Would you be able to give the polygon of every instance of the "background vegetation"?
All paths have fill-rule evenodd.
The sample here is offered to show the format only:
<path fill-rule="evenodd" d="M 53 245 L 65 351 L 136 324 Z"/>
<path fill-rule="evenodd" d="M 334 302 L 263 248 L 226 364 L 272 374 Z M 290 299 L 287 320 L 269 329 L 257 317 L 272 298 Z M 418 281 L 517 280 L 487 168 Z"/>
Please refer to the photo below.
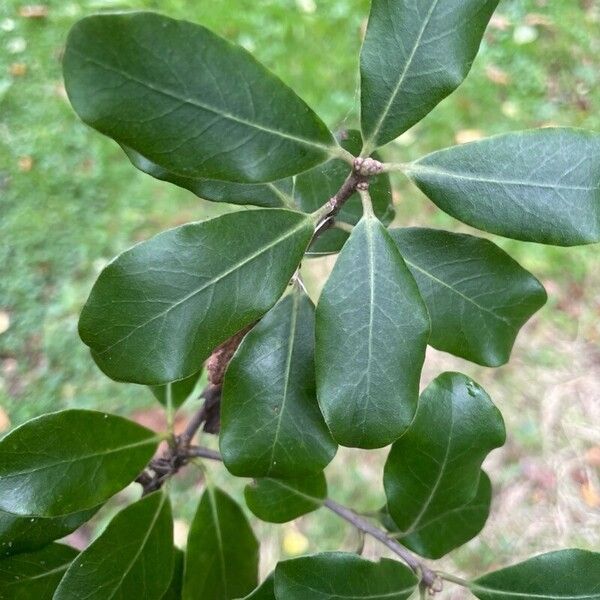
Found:
<path fill-rule="evenodd" d="M 60 56 L 68 29 L 80 16 L 105 9 L 145 8 L 196 21 L 247 47 L 313 106 L 331 127 L 356 125 L 358 54 L 368 12 L 368 0 L 241 0 L 184 1 L 54 0 L 36 9 L 16 0 L 3 0 L 0 13 L 0 432 L 38 414 L 71 406 L 97 408 L 131 416 L 153 427 L 160 427 L 163 415 L 147 389 L 110 382 L 97 370 L 77 335 L 77 315 L 101 266 L 120 251 L 166 227 L 219 214 L 230 207 L 206 203 L 177 188 L 153 180 L 132 168 L 116 144 L 82 125 L 68 105 L 61 79 Z M 535 552 L 562 546 L 600 547 L 600 268 L 598 246 L 563 249 L 499 240 L 500 244 L 543 281 L 551 300 L 519 337 L 511 364 L 491 371 L 431 350 L 423 379 L 425 384 L 442 369 L 460 369 L 483 383 L 506 416 L 509 438 L 505 448 L 493 454 L 487 466 L 495 485 L 494 511 L 482 536 L 448 558 L 467 573 L 507 563 Z M 555 124 L 600 130 L 600 0 L 503 0 L 488 30 L 483 48 L 466 83 L 421 123 L 387 148 L 388 156 L 407 161 L 437 148 L 511 130 Z M 266 571 L 278 556 L 360 544 L 353 534 L 327 515 L 316 513 L 284 527 L 258 525 L 269 537 L 262 565 Z M 386 452 L 342 451 L 327 472 L 334 496 L 368 511 L 383 504 L 382 483 L 375 478 Z M 397 224 L 424 224 L 468 231 L 429 203 L 420 193 L 399 178 L 394 181 Z M 331 259 L 318 259 L 306 267 L 311 290 L 317 295 L 322 276 L 332 265 Z M 190 493 L 178 495 L 181 536 L 197 497 Z M 91 532 L 83 531 L 72 542 L 83 544 Z M 372 556 L 381 549 L 367 544 L 366 554 Z M 99 515 L 102 524 L 110 509 Z"/>

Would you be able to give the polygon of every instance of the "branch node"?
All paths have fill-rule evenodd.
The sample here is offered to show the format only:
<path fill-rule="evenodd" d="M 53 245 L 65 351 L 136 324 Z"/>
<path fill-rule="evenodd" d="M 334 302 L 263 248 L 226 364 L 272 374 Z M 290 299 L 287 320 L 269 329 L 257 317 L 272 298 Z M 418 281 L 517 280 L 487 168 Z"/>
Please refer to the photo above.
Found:
<path fill-rule="evenodd" d="M 384 169 L 383 164 L 379 161 L 370 157 L 362 158 L 363 157 L 358 157 L 354 159 L 353 166 L 355 172 L 360 175 L 364 177 L 371 177 L 382 173 Z"/>

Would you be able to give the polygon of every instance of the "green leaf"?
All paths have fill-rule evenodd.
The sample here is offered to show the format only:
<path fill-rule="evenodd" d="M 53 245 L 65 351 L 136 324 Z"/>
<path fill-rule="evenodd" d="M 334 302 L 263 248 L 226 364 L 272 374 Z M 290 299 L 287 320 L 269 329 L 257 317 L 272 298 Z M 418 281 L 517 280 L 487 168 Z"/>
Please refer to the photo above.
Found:
<path fill-rule="evenodd" d="M 49 544 L 53 541 L 64 537 L 76 530 L 96 513 L 99 507 L 54 518 L 46 518 L 16 515 L 0 509 L 0 559 L 11 555 L 35 551 Z"/>
<path fill-rule="evenodd" d="M 68 546 L 55 543 L 33 553 L 14 556 L 0 561 L 0 600 L 52 600 L 54 592 L 65 572 L 79 552 Z"/>
<path fill-rule="evenodd" d="M 163 596 L 161 600 L 181 600 L 183 584 L 183 575 L 185 556 L 183 551 L 177 548 L 174 548 L 174 561 L 173 572 L 169 586 L 169 587 Z"/>
<path fill-rule="evenodd" d="M 170 393 L 172 407 L 176 409 L 185 403 L 196 389 L 203 375 L 202 370 L 184 379 L 161 385 L 154 386 L 150 386 L 150 389 L 157 400 L 164 406 L 168 406 L 168 398 Z"/>
<path fill-rule="evenodd" d="M 162 233 L 124 252 L 104 269 L 94 286 L 81 315 L 79 326 L 81 338 L 92 350 L 93 357 L 102 370 L 113 379 L 145 384 L 161 384 L 185 378 L 196 372 L 215 347 L 260 317 L 272 307 L 284 291 L 313 235 L 313 222 L 311 217 L 283 209 L 263 209 L 226 214 L 208 221 L 188 224 Z"/>
<path fill-rule="evenodd" d="M 499 0 L 372 0 L 369 21 L 361 55 L 361 122 L 367 153 L 395 138 L 419 121 L 460 85 L 468 73 L 479 48 L 486 27 Z"/>
<path fill-rule="evenodd" d="M 472 582 L 470 590 L 481 600 L 600 600 L 600 554 L 578 549 L 567 549 L 540 555 L 523 562 L 483 576 Z"/>
<path fill-rule="evenodd" d="M 481 471 L 478 488 L 475 497 L 464 505 L 441 512 L 427 521 L 422 521 L 411 534 L 404 536 L 400 534 L 395 535 L 401 544 L 418 554 L 427 558 L 438 559 L 469 541 L 479 534 L 485 525 L 490 511 L 492 488 L 490 480 L 485 472 Z M 392 521 L 392 531 L 396 533 L 397 529 Z"/>
<path fill-rule="evenodd" d="M 317 402 L 314 377 L 314 308 L 309 298 L 300 291 L 295 291 L 281 300 L 245 337 L 229 365 L 225 374 L 222 397 L 220 447 L 225 466 L 235 475 L 249 477 L 292 477 L 320 472 L 333 458 L 337 449 L 325 424 Z"/>
<path fill-rule="evenodd" d="M 404 600 L 410 597 L 418 584 L 418 580 L 412 571 L 399 562 L 383 558 L 377 563 L 368 561 L 354 554 L 344 553 L 324 553 L 281 562 L 277 566 L 275 573 L 275 594 L 278 599 L 293 600 Z"/>
<path fill-rule="evenodd" d="M 0 441 L 0 509 L 17 515 L 56 517 L 96 507 L 133 481 L 151 459 L 158 445 L 159 439 L 155 433 L 133 422 L 117 416 L 99 412 L 83 410 L 68 410 L 42 416 L 29 421 L 12 431 Z"/>
<path fill-rule="evenodd" d="M 419 406 L 415 419 L 407 433 L 393 445 L 384 468 L 384 485 L 390 514 L 404 538 L 429 525 L 432 520 L 441 518 L 454 508 L 460 507 L 473 500 L 477 493 L 483 460 L 491 450 L 501 446 L 505 440 L 505 430 L 502 416 L 483 389 L 466 376 L 459 373 L 443 373 L 430 384 L 421 395 Z"/>
<path fill-rule="evenodd" d="M 390 233 L 415 279 L 429 312 L 432 328 L 429 345 L 485 366 L 499 366 L 507 362 L 519 330 L 532 315 L 543 306 L 547 298 L 544 288 L 538 280 L 492 242 L 472 236 L 425 228 L 392 229 Z"/>
<path fill-rule="evenodd" d="M 248 595 L 242 600 L 276 600 L 275 596 L 274 585 L 274 573 L 271 573 L 259 587 Z"/>
<path fill-rule="evenodd" d="M 245 596 L 258 585 L 258 572 L 259 550 L 258 543 L 246 518 L 239 506 L 226 494 L 220 489 L 209 486 L 204 493 L 200 502 L 189 533 L 184 572 L 183 600 L 228 600 Z"/>
<path fill-rule="evenodd" d="M 317 509 L 321 506 L 327 495 L 327 483 L 323 472 L 309 477 L 288 479 L 279 479 L 265 478 L 259 479 L 247 485 L 244 491 L 246 503 L 249 509 L 261 520 L 274 523 L 285 523 Z"/>
<path fill-rule="evenodd" d="M 290 204 L 293 182 L 292 177 L 270 183 L 258 184 L 243 184 L 232 182 L 207 179 L 186 177 L 174 174 L 147 159 L 137 152 L 130 148 L 122 146 L 125 153 L 135 167 L 157 179 L 172 183 L 189 191 L 206 200 L 241 205 L 247 204 L 269 208 L 280 207 Z"/>
<path fill-rule="evenodd" d="M 265 182 L 295 174 L 322 162 L 336 149 L 334 139 L 322 121 L 294 92 L 253 58 L 247 51 L 219 37 L 202 26 L 147 12 L 96 15 L 79 20 L 69 33 L 64 59 L 64 78 L 70 101 L 82 120 L 104 134 L 140 153 L 151 161 L 178 175 L 244 182 Z"/>
<path fill-rule="evenodd" d="M 513 239 L 563 246 L 594 243 L 600 241 L 600 134 L 570 128 L 548 128 L 502 135 L 436 152 L 408 165 L 407 174 L 438 207 L 452 216 L 474 227 Z"/>
<path fill-rule="evenodd" d="M 368 448 L 382 447 L 396 440 L 411 423 L 417 405 L 419 381 L 429 332 L 429 322 L 427 311 L 414 280 L 387 231 L 380 222 L 368 214 L 357 225 L 343 249 L 321 295 L 316 313 L 316 371 L 319 402 L 327 423 L 336 441 L 345 446 Z"/>
<path fill-rule="evenodd" d="M 327 162 L 301 174 L 296 177 L 293 194 L 295 200 L 302 211 L 310 213 L 321 207 L 331 197 L 337 193 L 350 171 L 348 164 L 341 159 L 332 159 Z M 387 173 L 371 178 L 369 188 L 375 214 L 386 225 L 392 221 L 395 213 L 392 202 L 391 184 Z M 336 252 L 341 249 L 349 234 L 347 232 L 332 228 L 320 235 L 310 247 L 308 255 L 315 256 Z M 363 214 L 362 204 L 358 194 L 354 194 L 344 203 L 335 220 L 355 226 Z M 355 156 L 359 155 L 362 145 L 362 137 L 358 130 L 345 131 L 340 145 Z M 376 153 L 373 158 L 381 159 Z"/>
<path fill-rule="evenodd" d="M 110 598 L 134 598 L 142 596 L 146 600 L 160 600 L 167 590 L 172 577 L 174 557 L 173 548 L 173 524 L 169 499 L 161 491 L 147 496 L 127 507 L 117 514 L 98 538 L 79 555 L 68 569 L 57 590 L 53 600 L 106 600 Z"/>

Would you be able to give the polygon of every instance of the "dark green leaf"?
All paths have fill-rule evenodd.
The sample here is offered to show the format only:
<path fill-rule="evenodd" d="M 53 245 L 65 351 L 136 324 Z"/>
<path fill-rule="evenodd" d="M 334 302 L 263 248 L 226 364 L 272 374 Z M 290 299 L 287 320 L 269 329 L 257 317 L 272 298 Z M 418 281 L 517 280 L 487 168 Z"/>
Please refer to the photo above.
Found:
<path fill-rule="evenodd" d="M 145 384 L 161 384 L 185 378 L 196 372 L 215 347 L 263 315 L 279 299 L 300 261 L 313 233 L 313 221 L 311 217 L 283 209 L 263 209 L 226 214 L 208 221 L 188 224 L 162 233 L 126 251 L 106 267 L 100 275 L 83 310 L 79 325 L 81 338 L 93 349 L 93 356 L 100 368 L 113 379 Z"/>
<path fill-rule="evenodd" d="M 368 153 L 398 136 L 422 119 L 441 101 L 460 85 L 468 73 L 479 48 L 486 27 L 499 0 L 372 0 L 369 21 L 361 55 L 361 123 Z"/>
<path fill-rule="evenodd" d="M 475 497 L 464 505 L 441 512 L 427 521 L 422 521 L 411 534 L 406 536 L 396 535 L 402 545 L 427 558 L 438 559 L 472 539 L 481 532 L 489 515 L 492 489 L 490 480 L 486 473 L 482 471 L 480 476 L 478 488 Z M 397 529 L 392 521 L 392 530 L 394 533 Z"/>
<path fill-rule="evenodd" d="M 65 572 L 79 552 L 68 546 L 55 543 L 33 553 L 14 556 L 0 561 L 0 600 L 52 600 L 54 592 Z"/>
<path fill-rule="evenodd" d="M 410 597 L 418 584 L 418 580 L 414 573 L 401 563 L 393 560 L 383 559 L 376 563 L 363 559 L 355 554 L 343 553 L 324 553 L 281 562 L 275 570 L 275 594 L 278 599 L 284 600 L 404 600 Z"/>
<path fill-rule="evenodd" d="M 244 49 L 234 45 L 201 26 L 146 12 L 96 15 L 80 20 L 70 31 L 64 58 L 65 83 L 71 103 L 84 122 L 145 156 L 151 161 L 178 175 L 245 182 L 270 181 L 300 172 L 324 161 L 336 148 L 335 141 L 325 125 L 296 94 L 259 63 Z"/>
<path fill-rule="evenodd" d="M 195 373 L 184 379 L 162 385 L 154 386 L 150 386 L 151 391 L 157 400 L 166 407 L 169 401 L 169 393 L 172 407 L 176 409 L 183 405 L 195 390 L 203 374 L 201 373 Z"/>
<path fill-rule="evenodd" d="M 169 500 L 161 491 L 143 498 L 119 512 L 95 541 L 79 555 L 68 569 L 55 594 L 54 600 L 106 600 L 112 597 L 125 599 L 142 597 L 146 600 L 160 600 L 168 588 L 172 576 L 174 559 L 173 544 L 173 524 Z"/>
<path fill-rule="evenodd" d="M 176 547 L 174 550 L 174 562 L 172 578 L 168 588 L 161 600 L 181 600 L 182 596 L 184 563 L 185 557 L 184 552 Z"/>
<path fill-rule="evenodd" d="M 99 507 L 54 518 L 49 518 L 22 516 L 0 510 L 0 558 L 26 552 L 32 552 L 45 546 L 53 541 L 64 537 L 73 532 L 92 517 L 97 511 Z"/>
<path fill-rule="evenodd" d="M 327 495 L 327 483 L 323 472 L 309 477 L 289 479 L 284 480 L 267 478 L 259 479 L 247 485 L 245 489 L 245 497 L 248 508 L 260 519 L 267 522 L 280 523 L 291 521 L 320 507 Z"/>
<path fill-rule="evenodd" d="M 387 231 L 380 222 L 368 214 L 357 225 L 343 249 L 321 295 L 316 313 L 316 368 L 319 403 L 335 441 L 345 446 L 368 448 L 382 447 L 396 440 L 411 423 L 417 406 L 419 380 L 429 333 L 429 322 L 427 311 L 414 280 Z"/>
<path fill-rule="evenodd" d="M 133 422 L 117 416 L 88 410 L 68 410 L 42 416 L 27 422 L 10 433 L 0 441 L 0 510 L 20 515 L 56 517 L 96 507 L 134 480 L 152 457 L 160 441 L 155 433 Z"/>
<path fill-rule="evenodd" d="M 259 553 L 258 543 L 242 510 L 230 497 L 218 488 L 208 487 L 202 497 L 192 524 L 188 538 L 184 573 L 183 600 L 229 600 L 245 596 L 257 586 Z"/>
<path fill-rule="evenodd" d="M 410 536 L 435 519 L 443 518 L 451 509 L 460 507 L 473 500 L 478 490 L 482 462 L 491 450 L 502 445 L 505 439 L 505 431 L 502 416 L 483 389 L 466 376 L 459 373 L 443 373 L 430 384 L 421 395 L 419 406 L 415 419 L 407 433 L 393 445 L 384 469 L 384 485 L 390 514 L 403 536 Z"/>
<path fill-rule="evenodd" d="M 292 186 L 293 182 L 292 177 L 270 183 L 260 184 L 247 184 L 207 179 L 185 177 L 172 173 L 152 162 L 130 148 L 124 146 L 123 149 L 130 160 L 135 167 L 157 179 L 169 182 L 192 192 L 203 199 L 211 201 L 242 205 L 254 205 L 268 208 L 289 205 L 291 201 Z"/>
<path fill-rule="evenodd" d="M 450 148 L 436 152 L 408 165 L 407 174 L 438 207 L 454 217 L 474 227 L 514 239 L 564 246 L 593 243 L 600 241 L 600 134 L 575 129 L 561 128 L 549 128 L 500 135 L 484 140 Z"/>
<path fill-rule="evenodd" d="M 274 575 L 272 572 L 259 587 L 248 595 L 242 600 L 276 600 L 275 596 L 274 585 Z"/>
<path fill-rule="evenodd" d="M 600 600 L 600 554 L 578 549 L 568 549 L 540 555 L 526 561 L 486 575 L 472 582 L 471 592 L 481 600 Z"/>
<path fill-rule="evenodd" d="M 234 475 L 250 477 L 292 477 L 319 472 L 333 459 L 337 448 L 325 424 L 317 402 L 314 377 L 314 308 L 309 298 L 300 291 L 295 291 L 283 299 L 247 334 L 227 368 L 222 394 L 220 448 L 225 465 Z"/>
<path fill-rule="evenodd" d="M 532 315 L 543 306 L 547 298 L 544 288 L 538 280 L 492 242 L 472 236 L 425 228 L 392 229 L 390 233 L 414 277 L 427 306 L 432 324 L 432 330 L 429 345 L 486 366 L 498 366 L 507 362 L 519 330 Z"/>

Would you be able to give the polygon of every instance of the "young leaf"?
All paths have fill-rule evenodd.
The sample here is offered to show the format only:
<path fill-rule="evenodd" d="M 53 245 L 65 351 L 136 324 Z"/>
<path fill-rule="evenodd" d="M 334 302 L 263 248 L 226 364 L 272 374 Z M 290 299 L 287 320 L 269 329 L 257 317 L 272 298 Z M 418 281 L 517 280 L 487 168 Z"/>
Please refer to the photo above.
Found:
<path fill-rule="evenodd" d="M 337 448 L 325 424 L 317 402 L 314 377 L 314 308 L 309 298 L 301 292 L 295 291 L 283 299 L 247 334 L 229 365 L 225 376 L 222 395 L 220 448 L 225 466 L 235 475 L 249 477 L 293 477 L 320 472 L 334 457 Z"/>
<path fill-rule="evenodd" d="M 407 174 L 438 207 L 452 216 L 474 227 L 514 239 L 563 246 L 594 243 L 600 241 L 600 134 L 570 128 L 547 128 L 501 135 L 435 152 L 409 165 Z"/>
<path fill-rule="evenodd" d="M 557 551 L 537 556 L 526 561 L 486 575 L 473 581 L 470 587 L 472 593 L 481 600 L 600 600 L 600 554 L 578 549 L 570 549 Z"/>
<path fill-rule="evenodd" d="M 182 595 L 184 562 L 185 558 L 184 552 L 178 548 L 174 548 L 174 561 L 173 572 L 168 589 L 162 597 L 161 600 L 181 600 Z"/>
<path fill-rule="evenodd" d="M 160 491 L 145 497 L 119 512 L 99 537 L 78 556 L 68 569 L 57 590 L 53 600 L 72 600 L 79 597 L 88 600 L 105 600 L 109 598 L 137 598 L 143 590 L 143 600 L 161 600 L 168 588 L 172 577 L 174 557 L 173 546 L 173 524 L 168 497 Z"/>
<path fill-rule="evenodd" d="M 124 252 L 104 269 L 94 286 L 81 315 L 79 326 L 81 339 L 92 348 L 93 357 L 102 370 L 113 379 L 145 384 L 161 384 L 185 378 L 196 372 L 215 347 L 266 313 L 280 297 L 299 263 L 313 233 L 313 220 L 308 216 L 282 209 L 263 209 L 226 214 L 208 221 L 188 224 L 162 233 Z"/>
<path fill-rule="evenodd" d="M 492 242 L 472 236 L 425 228 L 390 229 L 391 235 L 413 275 L 428 309 L 432 326 L 429 344 L 436 348 L 486 366 L 499 366 L 507 362 L 519 330 L 532 315 L 543 306 L 547 298 L 544 288 L 538 280 Z"/>
<path fill-rule="evenodd" d="M 355 600 L 407 600 L 418 586 L 418 580 L 414 573 L 398 561 L 383 559 L 376 563 L 364 559 L 354 554 L 346 553 L 324 553 L 281 562 L 277 566 L 275 573 L 275 597 L 287 600 L 336 600 L 344 598 Z"/>
<path fill-rule="evenodd" d="M 334 138 L 320 119 L 294 92 L 253 58 L 247 51 L 221 38 L 202 26 L 147 12 L 92 15 L 76 23 L 69 34 L 64 59 L 65 85 L 73 107 L 84 122 L 145 156 L 151 161 L 178 175 L 244 182 L 261 182 L 270 181 L 300 172 L 326 160 L 335 144 Z"/>
<path fill-rule="evenodd" d="M 257 586 L 259 553 L 258 543 L 246 518 L 238 505 L 226 494 L 218 488 L 208 487 L 201 499 L 189 533 L 184 571 L 183 600 L 229 600 L 245 596 Z"/>
<path fill-rule="evenodd" d="M 46 546 L 55 540 L 63 538 L 77 529 L 91 518 L 97 511 L 99 507 L 74 513 L 60 517 L 48 518 L 15 515 L 0 509 L 0 559 L 16 554 L 32 552 Z"/>
<path fill-rule="evenodd" d="M 17 555 L 0 561 L 0 599 L 7 600 L 52 600 L 56 589 L 61 579 L 69 566 L 78 554 L 78 551 L 68 546 L 54 543 L 34 553 Z"/>
<path fill-rule="evenodd" d="M 42 416 L 29 421 L 12 431 L 0 441 L 0 509 L 14 514 L 48 517 L 56 517 L 96 507 L 133 481 L 153 456 L 160 440 L 155 433 L 133 422 L 117 416 L 88 410 L 68 410 Z"/>
<path fill-rule="evenodd" d="M 322 504 L 327 495 L 327 483 L 323 472 L 309 477 L 289 479 L 277 479 L 265 478 L 259 479 L 247 485 L 244 491 L 246 503 L 249 509 L 261 520 L 274 523 L 285 523 L 318 509 Z"/>
<path fill-rule="evenodd" d="M 259 587 L 248 595 L 242 600 L 276 600 L 274 588 L 274 573 L 271 573 Z"/>
<path fill-rule="evenodd" d="M 290 203 L 291 199 L 293 181 L 291 177 L 270 183 L 258 184 L 246 184 L 202 178 L 192 178 L 174 174 L 147 159 L 137 152 L 130 148 L 122 146 L 125 153 L 133 165 L 143 172 L 157 179 L 172 183 L 189 191 L 206 200 L 241 205 L 253 205 L 268 208 L 282 207 Z"/>
<path fill-rule="evenodd" d="M 416 553 L 427 558 L 438 559 L 469 541 L 479 534 L 483 528 L 489 515 L 492 489 L 490 480 L 485 472 L 481 471 L 478 488 L 475 497 L 464 505 L 446 510 L 441 512 L 427 521 L 423 521 L 408 535 L 395 535 L 402 545 Z M 398 531 L 393 522 L 385 525 L 391 525 L 392 532 Z"/>
<path fill-rule="evenodd" d="M 479 485 L 481 464 L 491 450 L 502 445 L 505 440 L 505 431 L 502 416 L 483 389 L 463 374 L 456 373 L 443 373 L 430 384 L 422 394 L 415 419 L 407 433 L 393 445 L 384 469 L 384 485 L 390 514 L 404 538 L 429 525 L 432 520 L 441 518 L 451 509 L 463 506 L 475 497 Z"/>
<path fill-rule="evenodd" d="M 367 153 L 395 138 L 422 119 L 441 101 L 460 85 L 468 73 L 479 48 L 486 27 L 493 12 L 498 4 L 497 0 L 372 0 L 369 21 L 361 55 L 361 123 Z"/>
<path fill-rule="evenodd" d="M 158 401 L 164 406 L 168 406 L 168 397 L 170 393 L 172 407 L 177 409 L 188 399 L 196 387 L 203 374 L 202 372 L 197 372 L 184 379 L 161 385 L 154 386 L 150 386 L 150 390 Z"/>
<path fill-rule="evenodd" d="M 327 423 L 336 441 L 345 446 L 368 448 L 383 447 L 399 438 L 411 422 L 417 405 L 419 380 L 429 333 L 429 322 L 427 311 L 414 280 L 387 231 L 377 219 L 368 214 L 356 226 L 342 251 L 320 298 L 316 313 L 316 371 L 319 402 Z"/>

